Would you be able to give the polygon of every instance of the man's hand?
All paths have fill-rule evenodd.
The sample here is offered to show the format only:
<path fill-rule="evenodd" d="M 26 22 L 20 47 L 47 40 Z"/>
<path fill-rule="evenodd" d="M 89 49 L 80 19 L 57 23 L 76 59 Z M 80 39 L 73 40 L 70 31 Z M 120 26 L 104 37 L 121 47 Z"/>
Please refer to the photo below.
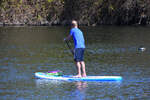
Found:
<path fill-rule="evenodd" d="M 68 37 L 64 38 L 64 41 L 66 41 L 70 40 L 71 36 L 70 34 Z"/>

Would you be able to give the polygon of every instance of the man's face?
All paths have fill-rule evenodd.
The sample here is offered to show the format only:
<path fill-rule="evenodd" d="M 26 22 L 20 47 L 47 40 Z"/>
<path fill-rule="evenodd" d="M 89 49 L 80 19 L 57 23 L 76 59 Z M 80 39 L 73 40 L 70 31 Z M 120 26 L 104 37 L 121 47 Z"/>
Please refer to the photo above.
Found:
<path fill-rule="evenodd" d="M 72 21 L 71 26 L 73 27 L 77 26 L 77 22 L 76 21 Z"/>

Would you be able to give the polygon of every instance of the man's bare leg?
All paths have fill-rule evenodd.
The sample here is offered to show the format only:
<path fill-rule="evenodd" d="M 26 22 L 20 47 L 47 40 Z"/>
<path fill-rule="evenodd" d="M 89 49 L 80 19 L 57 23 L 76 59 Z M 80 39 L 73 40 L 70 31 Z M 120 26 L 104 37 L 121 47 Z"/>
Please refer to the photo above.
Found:
<path fill-rule="evenodd" d="M 81 63 L 82 69 L 83 72 L 82 77 L 86 77 L 86 74 L 85 65 L 84 61 L 79 62 Z"/>
<path fill-rule="evenodd" d="M 82 77 L 81 74 L 81 66 L 80 62 L 76 62 L 77 70 L 78 70 L 78 74 L 75 76 L 73 77 Z"/>

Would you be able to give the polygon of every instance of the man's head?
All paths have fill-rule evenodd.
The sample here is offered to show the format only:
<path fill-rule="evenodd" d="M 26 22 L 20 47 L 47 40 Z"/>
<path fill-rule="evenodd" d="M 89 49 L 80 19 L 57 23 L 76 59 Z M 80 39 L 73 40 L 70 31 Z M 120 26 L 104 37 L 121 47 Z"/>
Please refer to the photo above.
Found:
<path fill-rule="evenodd" d="M 72 21 L 71 25 L 72 23 L 72 27 L 77 28 L 78 26 L 77 21 L 73 20 Z"/>

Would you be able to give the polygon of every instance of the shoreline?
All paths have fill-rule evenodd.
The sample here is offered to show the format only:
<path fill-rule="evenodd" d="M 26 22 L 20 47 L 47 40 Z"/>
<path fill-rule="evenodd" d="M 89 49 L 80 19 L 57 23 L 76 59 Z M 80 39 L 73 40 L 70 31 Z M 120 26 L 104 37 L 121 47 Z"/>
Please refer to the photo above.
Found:
<path fill-rule="evenodd" d="M 11 28 L 11 26 L 15 27 L 19 27 L 32 26 L 50 26 L 48 27 L 55 26 L 71 26 L 67 24 L 52 24 L 54 25 L 48 24 L 6 24 L 0 23 L 0 27 L 10 26 Z M 79 24 L 79 26 L 83 27 L 81 26 L 90 27 L 104 26 L 150 26 L 150 24 L 143 25 L 139 24 L 130 24 L 132 25 L 123 24 L 119 25 L 115 24 L 103 24 L 95 25 L 91 25 Z"/>

